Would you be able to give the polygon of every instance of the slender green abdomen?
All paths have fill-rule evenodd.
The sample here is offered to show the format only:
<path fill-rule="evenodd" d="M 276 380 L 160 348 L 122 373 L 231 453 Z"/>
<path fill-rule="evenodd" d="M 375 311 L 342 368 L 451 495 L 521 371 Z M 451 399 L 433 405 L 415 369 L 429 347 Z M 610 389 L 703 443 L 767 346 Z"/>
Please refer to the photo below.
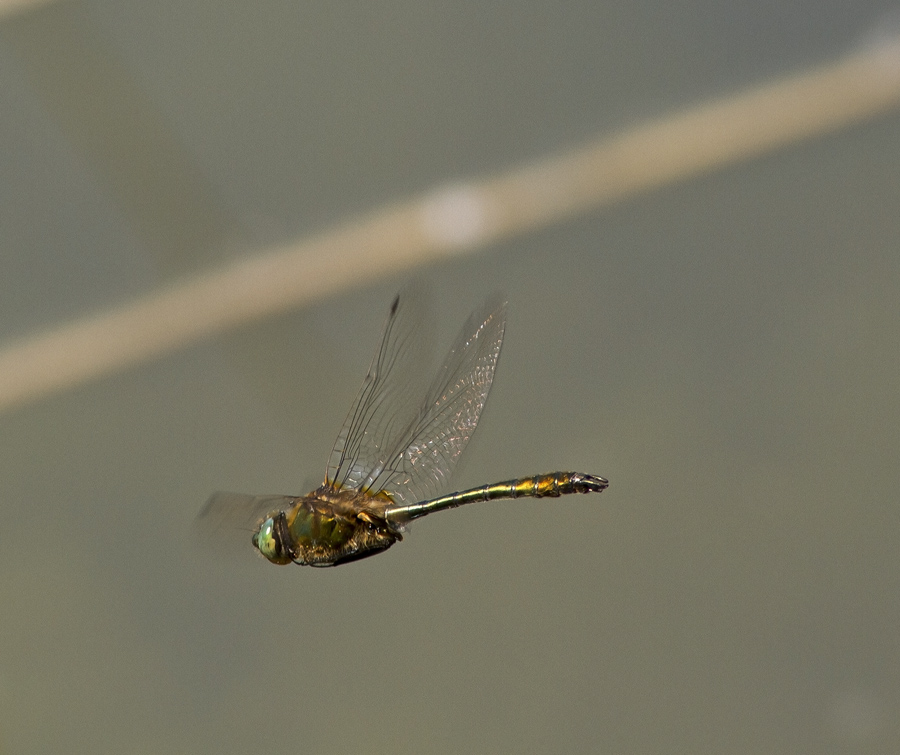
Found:
<path fill-rule="evenodd" d="M 389 521 L 409 521 L 434 512 L 471 503 L 501 499 L 557 497 L 577 493 L 602 492 L 608 485 L 608 481 L 603 478 L 574 472 L 556 472 L 547 474 L 501 482 L 451 494 L 443 497 L 406 506 L 389 507 L 384 514 Z"/>

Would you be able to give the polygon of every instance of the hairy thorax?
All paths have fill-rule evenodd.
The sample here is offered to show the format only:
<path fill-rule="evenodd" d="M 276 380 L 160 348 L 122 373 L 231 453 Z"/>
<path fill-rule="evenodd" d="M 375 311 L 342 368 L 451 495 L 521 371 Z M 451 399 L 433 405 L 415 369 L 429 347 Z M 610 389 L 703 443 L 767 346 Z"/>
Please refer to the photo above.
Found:
<path fill-rule="evenodd" d="M 370 496 L 356 491 L 333 490 L 324 486 L 297 500 L 293 507 L 284 513 L 290 540 L 291 555 L 296 563 L 317 566 L 333 566 L 379 553 L 402 539 L 400 531 L 385 520 L 383 513 L 391 499 Z"/>

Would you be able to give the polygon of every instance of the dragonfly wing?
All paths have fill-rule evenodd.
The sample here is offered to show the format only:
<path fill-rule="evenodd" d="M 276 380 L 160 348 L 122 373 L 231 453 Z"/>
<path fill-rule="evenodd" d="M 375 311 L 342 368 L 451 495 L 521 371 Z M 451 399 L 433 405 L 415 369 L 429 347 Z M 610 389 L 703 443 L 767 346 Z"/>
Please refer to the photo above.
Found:
<path fill-rule="evenodd" d="M 371 469 L 361 486 L 374 492 L 387 491 L 396 502 L 409 503 L 433 496 L 445 483 L 475 430 L 491 386 L 504 335 L 506 320 L 506 302 L 496 297 L 488 301 L 468 319 L 446 357 L 410 422 L 397 428 L 401 430 L 384 449 L 387 462 L 384 467 Z"/>
<path fill-rule="evenodd" d="M 216 492 L 208 500 L 194 521 L 192 536 L 194 540 L 208 550 L 221 552 L 226 555 L 248 549 L 253 534 L 258 530 L 261 523 L 269 517 L 292 506 L 297 499 L 293 497 L 280 495 L 267 495 L 257 496 L 226 492 Z"/>
<path fill-rule="evenodd" d="M 393 301 L 380 343 L 361 388 L 333 447 L 326 474 L 326 483 L 336 488 L 362 489 L 371 487 L 372 481 L 390 468 L 399 441 L 408 433 L 408 429 L 416 420 L 418 408 L 414 397 L 421 396 L 426 386 L 430 342 L 422 334 L 427 312 L 425 290 L 417 283 L 404 288 Z"/>

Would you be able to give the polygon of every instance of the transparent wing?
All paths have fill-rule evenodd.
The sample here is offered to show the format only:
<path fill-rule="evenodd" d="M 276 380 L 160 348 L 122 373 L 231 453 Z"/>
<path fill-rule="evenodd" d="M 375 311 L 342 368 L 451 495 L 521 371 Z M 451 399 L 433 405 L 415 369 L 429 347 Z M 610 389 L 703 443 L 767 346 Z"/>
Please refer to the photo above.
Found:
<path fill-rule="evenodd" d="M 252 552 L 250 547 L 252 534 L 256 532 L 263 521 L 278 512 L 288 509 L 297 499 L 289 496 L 275 495 L 256 496 L 226 492 L 216 492 L 208 500 L 195 519 L 192 534 L 197 543 L 207 550 L 229 556 L 241 551 Z"/>
<path fill-rule="evenodd" d="M 418 408 L 415 397 L 421 396 L 426 384 L 429 357 L 428 342 L 422 333 L 427 310 L 425 290 L 417 283 L 404 288 L 393 301 L 383 332 L 381 342 L 355 401 L 334 444 L 326 474 L 326 483 L 336 488 L 364 489 L 368 487 L 371 478 L 389 465 L 398 439 L 415 420 Z"/>
<path fill-rule="evenodd" d="M 392 307 L 381 345 L 361 391 L 335 446 L 327 480 L 335 486 L 353 487 L 375 493 L 386 491 L 397 503 L 411 503 L 431 496 L 446 480 L 475 430 L 491 386 L 504 335 L 507 303 L 498 298 L 491 299 L 468 319 L 421 401 L 417 402 L 409 386 L 418 384 L 418 373 L 404 355 L 414 349 L 415 323 L 405 322 L 402 293 Z"/>
<path fill-rule="evenodd" d="M 406 437 L 399 442 L 392 474 L 370 485 L 374 489 L 384 488 L 397 502 L 408 503 L 431 497 L 444 485 L 474 432 L 490 390 L 504 335 L 506 322 L 506 302 L 497 297 L 488 301 L 468 319 L 440 368 L 420 408 L 418 419 Z"/>

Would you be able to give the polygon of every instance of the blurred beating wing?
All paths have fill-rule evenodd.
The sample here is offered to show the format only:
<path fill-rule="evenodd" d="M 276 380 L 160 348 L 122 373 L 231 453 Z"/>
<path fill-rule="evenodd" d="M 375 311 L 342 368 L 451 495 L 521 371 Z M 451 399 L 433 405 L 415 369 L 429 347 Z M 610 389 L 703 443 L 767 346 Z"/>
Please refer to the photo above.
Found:
<path fill-rule="evenodd" d="M 208 550 L 220 552 L 222 555 L 230 557 L 235 553 L 243 550 L 250 551 L 251 538 L 265 519 L 280 511 L 287 510 L 297 499 L 289 496 L 275 495 L 265 495 L 257 496 L 226 492 L 216 492 L 208 500 L 196 518 L 194 524 L 194 535 L 196 540 Z"/>
<path fill-rule="evenodd" d="M 327 481 L 331 486 L 365 490 L 374 494 L 384 490 L 398 503 L 411 503 L 431 497 L 449 476 L 474 431 L 490 389 L 505 330 L 507 304 L 499 298 L 490 299 L 468 319 L 422 400 L 417 403 L 414 396 L 422 395 L 420 385 L 421 363 L 417 361 L 421 340 L 416 328 L 422 309 L 421 297 L 413 290 L 402 292 L 393 303 L 381 344 L 359 394 L 335 444 L 327 474 Z"/>

